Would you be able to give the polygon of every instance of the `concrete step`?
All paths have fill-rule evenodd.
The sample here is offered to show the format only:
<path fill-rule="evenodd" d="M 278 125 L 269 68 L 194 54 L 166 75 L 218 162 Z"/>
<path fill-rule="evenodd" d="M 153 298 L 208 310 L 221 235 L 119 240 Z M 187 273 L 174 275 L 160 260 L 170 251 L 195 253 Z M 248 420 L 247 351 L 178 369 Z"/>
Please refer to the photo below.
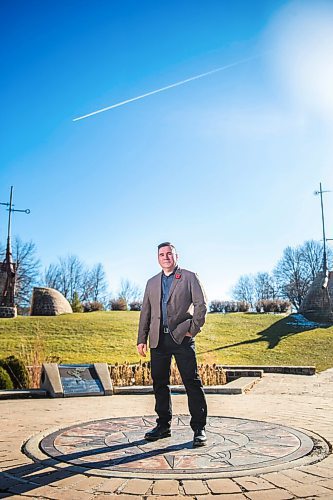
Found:
<path fill-rule="evenodd" d="M 264 365 L 217 365 L 221 367 L 226 370 L 261 370 L 266 373 L 277 373 L 286 374 L 307 375 L 315 375 L 316 371 L 315 366 L 294 366 L 284 365 L 280 366 Z"/>
<path fill-rule="evenodd" d="M 47 397 L 47 391 L 39 389 L 18 389 L 16 390 L 0 390 L 0 399 L 16 399 L 23 398 L 21 399 L 34 398 L 40 398 Z"/>
<path fill-rule="evenodd" d="M 206 394 L 242 394 L 248 391 L 252 388 L 254 384 L 260 381 L 262 379 L 259 377 L 241 377 L 237 379 L 224 385 L 208 386 L 204 386 L 204 390 Z M 113 386 L 114 394 L 118 395 L 141 394 L 153 394 L 153 388 L 150 384 L 150 386 Z M 182 394 L 186 392 L 184 385 L 172 385 L 170 387 L 172 394 Z"/>

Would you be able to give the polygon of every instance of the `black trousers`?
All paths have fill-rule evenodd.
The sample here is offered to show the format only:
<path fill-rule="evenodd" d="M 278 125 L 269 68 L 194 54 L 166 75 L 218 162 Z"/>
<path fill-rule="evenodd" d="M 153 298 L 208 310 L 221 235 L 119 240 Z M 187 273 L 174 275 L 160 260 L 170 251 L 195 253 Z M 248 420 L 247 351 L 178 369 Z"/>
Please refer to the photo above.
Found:
<path fill-rule="evenodd" d="M 151 369 L 155 399 L 155 410 L 158 416 L 157 423 L 166 426 L 170 425 L 172 418 L 172 407 L 170 391 L 170 369 L 172 356 L 174 355 L 178 369 L 187 393 L 189 410 L 191 415 L 190 425 L 193 430 L 201 429 L 206 425 L 207 415 L 207 406 L 202 384 L 198 374 L 194 340 L 190 337 L 185 337 L 181 345 L 177 344 L 172 338 L 170 334 L 160 333 L 159 345 L 155 348 L 151 349 Z"/>

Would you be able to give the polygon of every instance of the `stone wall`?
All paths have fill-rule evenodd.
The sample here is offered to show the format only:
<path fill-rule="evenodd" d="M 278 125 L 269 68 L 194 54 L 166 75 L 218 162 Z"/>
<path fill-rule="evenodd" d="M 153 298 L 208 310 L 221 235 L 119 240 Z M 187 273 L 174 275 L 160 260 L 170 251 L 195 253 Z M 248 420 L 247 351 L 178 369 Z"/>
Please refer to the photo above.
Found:
<path fill-rule="evenodd" d="M 309 320 L 321 323 L 333 323 L 333 273 L 331 270 L 328 275 L 328 284 L 326 288 L 321 287 L 325 277 L 323 272 L 319 272 L 310 287 L 308 292 L 303 301 L 298 311 Z"/>
<path fill-rule="evenodd" d="M 58 291 L 54 289 L 50 288 L 40 287 L 35 287 L 33 290 L 32 302 L 31 307 L 31 316 L 54 316 L 73 312 L 70 304 L 66 298 Z"/>
<path fill-rule="evenodd" d="M 4 306 L 0 306 L 0 318 L 15 318 L 17 315 L 17 311 L 16 306 L 12 307 Z"/>

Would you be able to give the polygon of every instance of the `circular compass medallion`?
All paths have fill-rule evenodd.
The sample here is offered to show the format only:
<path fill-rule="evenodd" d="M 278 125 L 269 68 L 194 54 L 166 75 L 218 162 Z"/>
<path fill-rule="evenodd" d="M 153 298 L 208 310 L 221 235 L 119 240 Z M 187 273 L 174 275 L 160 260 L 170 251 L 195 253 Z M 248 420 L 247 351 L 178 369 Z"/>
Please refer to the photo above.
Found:
<path fill-rule="evenodd" d="M 207 446 L 196 448 L 192 447 L 193 433 L 189 424 L 189 416 L 177 416 L 172 420 L 172 436 L 153 442 L 144 440 L 145 432 L 155 426 L 155 417 L 139 417 L 113 418 L 85 423 L 69 427 L 50 434 L 40 442 L 40 449 L 55 460 L 90 469 L 98 470 L 102 473 L 110 472 L 114 475 L 127 476 L 131 473 L 137 477 L 144 477 L 160 475 L 182 478 L 193 474 L 197 477 L 208 475 L 214 476 L 218 473 L 226 473 L 230 476 L 233 472 L 252 469 L 260 469 L 294 462 L 312 453 L 314 448 L 314 441 L 305 433 L 295 429 L 273 423 L 226 417 L 210 417 L 206 427 L 207 439 Z"/>

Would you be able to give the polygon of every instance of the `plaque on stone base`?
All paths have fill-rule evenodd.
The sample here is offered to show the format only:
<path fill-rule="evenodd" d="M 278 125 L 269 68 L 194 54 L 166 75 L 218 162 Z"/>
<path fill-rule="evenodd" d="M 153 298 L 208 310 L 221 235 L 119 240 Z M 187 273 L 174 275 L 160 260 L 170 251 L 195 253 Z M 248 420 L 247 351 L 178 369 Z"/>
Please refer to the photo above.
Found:
<path fill-rule="evenodd" d="M 84 364 L 76 364 L 58 365 L 54 363 L 45 363 L 42 368 L 41 381 L 41 388 L 47 391 L 51 397 L 95 396 L 108 395 L 113 395 L 112 384 L 107 364 L 106 363 Z"/>

